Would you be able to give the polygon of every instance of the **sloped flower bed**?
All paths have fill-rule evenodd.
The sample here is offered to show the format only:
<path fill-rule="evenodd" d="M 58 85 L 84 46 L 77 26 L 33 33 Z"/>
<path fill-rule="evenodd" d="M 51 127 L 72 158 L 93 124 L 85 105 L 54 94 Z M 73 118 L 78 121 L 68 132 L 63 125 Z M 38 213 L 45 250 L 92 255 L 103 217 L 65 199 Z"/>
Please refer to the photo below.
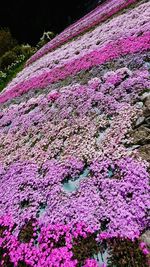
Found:
<path fill-rule="evenodd" d="M 110 0 L 69 28 L 59 37 L 40 51 L 31 60 L 36 61 L 29 66 L 25 67 L 0 95 L 0 244 L 0 267 L 92 267 L 144 267 L 149 266 L 149 245 L 148 239 L 150 197 L 149 192 L 149 159 L 141 153 L 143 146 L 140 135 L 140 124 L 146 131 L 144 138 L 144 146 L 149 144 L 149 102 L 148 97 L 150 85 L 149 74 L 150 27 L 149 12 L 150 5 L 147 1 L 117 1 Z M 85 28 L 91 30 L 58 48 L 65 40 L 67 34 L 71 38 L 70 29 L 74 35 L 84 32 Z M 129 9 L 127 7 L 133 2 L 138 4 Z M 107 17 L 115 13 L 115 17 L 107 21 Z M 119 9 L 123 13 L 116 13 Z M 98 26 L 91 29 L 94 24 Z"/>
<path fill-rule="evenodd" d="M 123 0 L 119 1 L 113 0 L 108 2 L 107 2 L 102 5 L 99 6 L 94 10 L 88 14 L 66 29 L 60 34 L 47 44 L 43 47 L 33 56 L 28 60 L 27 65 L 28 65 L 35 61 L 47 53 L 58 47 L 68 41 L 74 37 L 76 37 L 80 34 L 83 33 L 89 29 L 111 17 L 111 16 L 115 14 L 119 11 L 139 1 L 135 0 L 126 0 L 128 1 Z"/>

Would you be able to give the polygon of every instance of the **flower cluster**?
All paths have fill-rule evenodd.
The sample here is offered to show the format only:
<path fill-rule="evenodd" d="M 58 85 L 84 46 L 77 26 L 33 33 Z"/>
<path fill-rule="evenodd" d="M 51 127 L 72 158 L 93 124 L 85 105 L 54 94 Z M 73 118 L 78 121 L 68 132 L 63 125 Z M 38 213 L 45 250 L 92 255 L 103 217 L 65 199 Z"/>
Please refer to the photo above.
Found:
<path fill-rule="evenodd" d="M 6 92 L 5 97 L 2 94 L 0 102 L 2 102 L 26 92 L 31 89 L 39 87 L 42 88 L 49 84 L 65 78 L 82 70 L 91 68 L 96 65 L 102 64 L 117 57 L 128 54 L 149 49 L 149 21 L 148 17 L 150 5 L 149 3 L 145 3 L 136 8 L 132 12 L 123 14 L 109 22 L 96 28 L 93 32 L 87 33 L 83 36 L 69 44 L 63 46 L 52 53 L 47 54 L 30 66 L 24 69 L 5 90 L 9 93 Z M 130 21 L 129 27 L 126 25 L 126 21 Z M 142 12 L 142 18 L 140 15 Z"/>
<path fill-rule="evenodd" d="M 49 224 L 46 226 L 40 226 L 38 220 L 32 218 L 31 220 L 25 222 L 24 226 L 20 230 L 16 236 L 13 231 L 15 227 L 11 217 L 7 215 L 0 218 L 0 262 L 1 266 L 10 266 L 19 267 L 23 266 L 28 267 L 51 267 L 53 266 L 58 267 L 62 266 L 75 267 L 83 266 L 84 267 L 106 267 L 106 265 L 101 259 L 98 263 L 94 256 L 102 250 L 106 250 L 103 246 L 103 242 L 105 242 L 105 234 L 101 235 L 100 242 L 95 241 L 97 234 L 87 226 L 82 222 L 73 225 L 57 224 Z M 142 267 L 145 267 L 146 261 L 144 254 L 148 255 L 149 251 L 145 249 L 145 243 L 139 243 L 137 239 L 132 242 L 128 239 L 117 239 L 110 235 L 107 244 L 109 251 L 114 250 L 116 254 L 111 255 L 113 256 L 112 263 L 117 263 L 117 266 L 121 266 L 115 261 L 118 257 L 120 262 L 127 260 L 126 255 L 127 251 L 133 255 L 138 253 L 138 257 Z M 120 245 L 124 246 L 124 250 L 121 254 Z M 108 257 L 108 267 L 110 261 L 110 257 Z M 144 248 L 143 254 L 140 250 Z M 123 256 L 119 258 L 119 253 Z"/>
<path fill-rule="evenodd" d="M 147 227 L 148 223 L 146 216 L 148 210 L 149 202 L 148 189 L 149 191 L 148 180 L 148 175 L 143 164 L 129 158 L 112 161 L 112 160 L 95 161 L 89 165 L 89 171 L 87 171 L 87 167 L 80 161 L 72 158 L 61 163 L 55 160 L 47 161 L 39 169 L 36 164 L 30 163 L 14 163 L 8 168 L 5 167 L 1 176 L 2 185 L 0 189 L 0 199 L 1 197 L 0 212 L 1 215 L 8 213 L 13 216 L 15 223 L 19 225 L 26 220 L 37 217 L 41 223 L 69 223 L 74 224 L 81 220 L 91 227 L 104 230 L 107 229 L 108 233 L 122 237 L 127 237 L 131 238 L 138 237 L 143 230 Z M 64 186 L 64 183 L 70 181 L 76 181 L 80 178 L 78 185 L 69 193 Z"/>
<path fill-rule="evenodd" d="M 61 45 L 75 37 L 91 28 L 100 23 L 106 20 L 119 11 L 131 5 L 132 4 L 137 2 L 137 0 L 126 0 L 128 1 L 123 0 L 119 1 L 119 2 L 115 0 L 110 0 L 109 3 L 103 3 L 105 4 L 99 6 L 94 10 L 70 26 L 66 29 L 60 34 L 42 48 L 33 56 L 27 61 L 27 65 L 28 65 L 32 63 L 47 53 L 55 49 Z"/>
<path fill-rule="evenodd" d="M 138 110 L 130 104 L 135 102 L 140 92 L 149 86 L 148 71 L 131 71 L 126 68 L 121 68 L 115 72 L 111 71 L 106 73 L 101 79 L 96 78 L 89 80 L 88 85 L 82 85 L 78 84 L 62 88 L 58 91 L 52 91 L 46 95 L 41 95 L 37 97 L 29 99 L 27 102 L 8 106 L 1 111 L 0 116 L 0 139 L 1 149 L 0 160 L 8 164 L 18 160 L 24 161 L 32 160 L 41 164 L 46 160 L 55 158 L 60 159 L 72 156 L 89 161 L 103 153 L 116 155 L 121 152 L 120 157 L 124 151 L 128 150 L 121 147 L 121 143 L 127 132 L 131 126 L 132 121 L 138 114 Z"/>
<path fill-rule="evenodd" d="M 54 67 L 51 71 L 47 71 L 43 73 L 23 81 L 12 87 L 8 90 L 3 92 L 0 96 L 0 104 L 8 100 L 21 95 L 27 92 L 36 88 L 43 88 L 50 84 L 66 78 L 71 75 L 75 75 L 77 73 L 82 70 L 87 70 L 94 66 L 102 64 L 110 60 L 110 59 L 114 59 L 124 55 L 136 52 L 143 51 L 150 49 L 150 41 L 149 43 L 150 36 L 149 32 L 144 35 L 139 37 L 132 37 L 118 40 L 115 42 L 109 44 L 99 50 L 96 50 L 78 59 L 72 60 L 67 64 L 61 67 L 55 68 Z"/>
<path fill-rule="evenodd" d="M 77 267 L 82 263 L 84 267 L 98 267 L 97 261 L 87 258 L 93 256 L 94 251 L 90 251 L 88 247 L 88 252 L 81 251 L 84 255 L 85 260 L 82 262 L 78 254 L 76 258 L 76 255 L 72 253 L 76 247 L 76 239 L 81 238 L 86 242 L 90 240 L 93 236 L 93 232 L 90 228 L 86 227 L 84 223 L 79 223 L 73 227 L 74 226 L 59 224 L 44 226 L 39 227 L 38 221 L 32 219 L 25 224 L 20 230 L 20 232 L 16 236 L 12 233 L 15 226 L 11 220 L 10 216 L 0 217 L 0 262 L 1 266 L 9 265 L 13 263 L 13 266 L 33 266 L 42 267 L 62 266 Z"/>

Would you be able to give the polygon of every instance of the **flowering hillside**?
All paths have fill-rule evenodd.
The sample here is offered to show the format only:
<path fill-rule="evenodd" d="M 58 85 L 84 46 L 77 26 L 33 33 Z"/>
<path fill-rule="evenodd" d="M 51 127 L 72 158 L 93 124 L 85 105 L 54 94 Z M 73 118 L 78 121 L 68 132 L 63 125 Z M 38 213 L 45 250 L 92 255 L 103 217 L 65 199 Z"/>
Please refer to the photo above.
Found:
<path fill-rule="evenodd" d="M 69 27 L 43 47 L 28 60 L 25 67 L 8 85 L 0 94 L 0 248 L 0 266 L 5 267 L 123 267 L 148 267 L 150 262 L 149 254 L 150 242 L 149 219 L 150 195 L 149 181 L 150 163 L 150 78 L 149 74 L 150 66 L 150 2 L 145 0 L 108 0 L 100 4 L 97 8 Z"/>

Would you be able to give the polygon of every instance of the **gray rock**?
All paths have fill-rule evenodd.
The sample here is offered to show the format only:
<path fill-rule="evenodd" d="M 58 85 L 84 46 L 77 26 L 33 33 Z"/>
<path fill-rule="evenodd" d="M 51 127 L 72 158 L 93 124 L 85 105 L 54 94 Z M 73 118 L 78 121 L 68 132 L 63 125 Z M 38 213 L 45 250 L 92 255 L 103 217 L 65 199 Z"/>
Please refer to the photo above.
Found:
<path fill-rule="evenodd" d="M 128 148 L 127 149 L 128 151 L 132 151 L 140 147 L 140 145 L 133 145 Z"/>
<path fill-rule="evenodd" d="M 150 245 L 150 230 L 147 230 L 143 235 L 142 233 L 141 240 L 144 241 L 149 247 Z"/>
<path fill-rule="evenodd" d="M 142 101 L 146 99 L 148 97 L 150 97 L 150 92 L 146 92 L 141 95 L 141 99 Z"/>
<path fill-rule="evenodd" d="M 143 106 L 144 105 L 142 101 L 138 102 L 134 105 L 138 108 L 141 109 Z"/>
<path fill-rule="evenodd" d="M 150 94 L 147 98 L 146 96 L 145 104 L 146 108 L 148 108 L 150 111 Z"/>
<path fill-rule="evenodd" d="M 147 117 L 145 120 L 146 123 L 149 127 L 150 123 L 150 117 Z"/>
<path fill-rule="evenodd" d="M 146 160 L 150 165 L 150 144 L 146 144 L 148 145 L 144 145 L 140 147 L 139 146 L 138 152 L 139 150 L 140 155 L 142 158 L 142 159 Z"/>
<path fill-rule="evenodd" d="M 140 126 L 140 127 L 132 131 L 130 135 L 131 137 L 132 139 L 133 137 L 133 144 L 140 145 L 145 145 L 146 143 L 146 145 L 150 143 L 150 129 L 149 129 L 143 125 Z"/>
<path fill-rule="evenodd" d="M 143 110 L 143 114 L 146 118 L 150 116 L 150 108 L 144 108 Z"/>
<path fill-rule="evenodd" d="M 136 122 L 136 126 L 139 126 L 144 122 L 145 118 L 144 116 L 140 117 L 139 117 Z"/>

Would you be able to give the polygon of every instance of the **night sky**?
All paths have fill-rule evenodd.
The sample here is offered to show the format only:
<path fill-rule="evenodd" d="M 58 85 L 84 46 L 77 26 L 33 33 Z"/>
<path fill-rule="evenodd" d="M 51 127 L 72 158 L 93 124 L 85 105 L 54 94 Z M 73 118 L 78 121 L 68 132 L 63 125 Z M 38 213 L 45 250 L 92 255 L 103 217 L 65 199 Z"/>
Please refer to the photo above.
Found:
<path fill-rule="evenodd" d="M 75 21 L 97 6 L 100 1 L 96 0 L 76 0 L 64 1 L 66 0 L 59 1 L 55 0 L 51 1 L 45 0 L 37 1 L 39 0 L 10 0 L 12 1 L 3 0 L 3 4 L 1 4 L 0 9 L 0 27 L 9 27 L 10 30 L 13 36 L 17 39 L 19 43 L 28 43 L 34 46 L 38 42 L 44 31 L 52 31 L 56 34 L 59 33 L 68 26 Z"/>

